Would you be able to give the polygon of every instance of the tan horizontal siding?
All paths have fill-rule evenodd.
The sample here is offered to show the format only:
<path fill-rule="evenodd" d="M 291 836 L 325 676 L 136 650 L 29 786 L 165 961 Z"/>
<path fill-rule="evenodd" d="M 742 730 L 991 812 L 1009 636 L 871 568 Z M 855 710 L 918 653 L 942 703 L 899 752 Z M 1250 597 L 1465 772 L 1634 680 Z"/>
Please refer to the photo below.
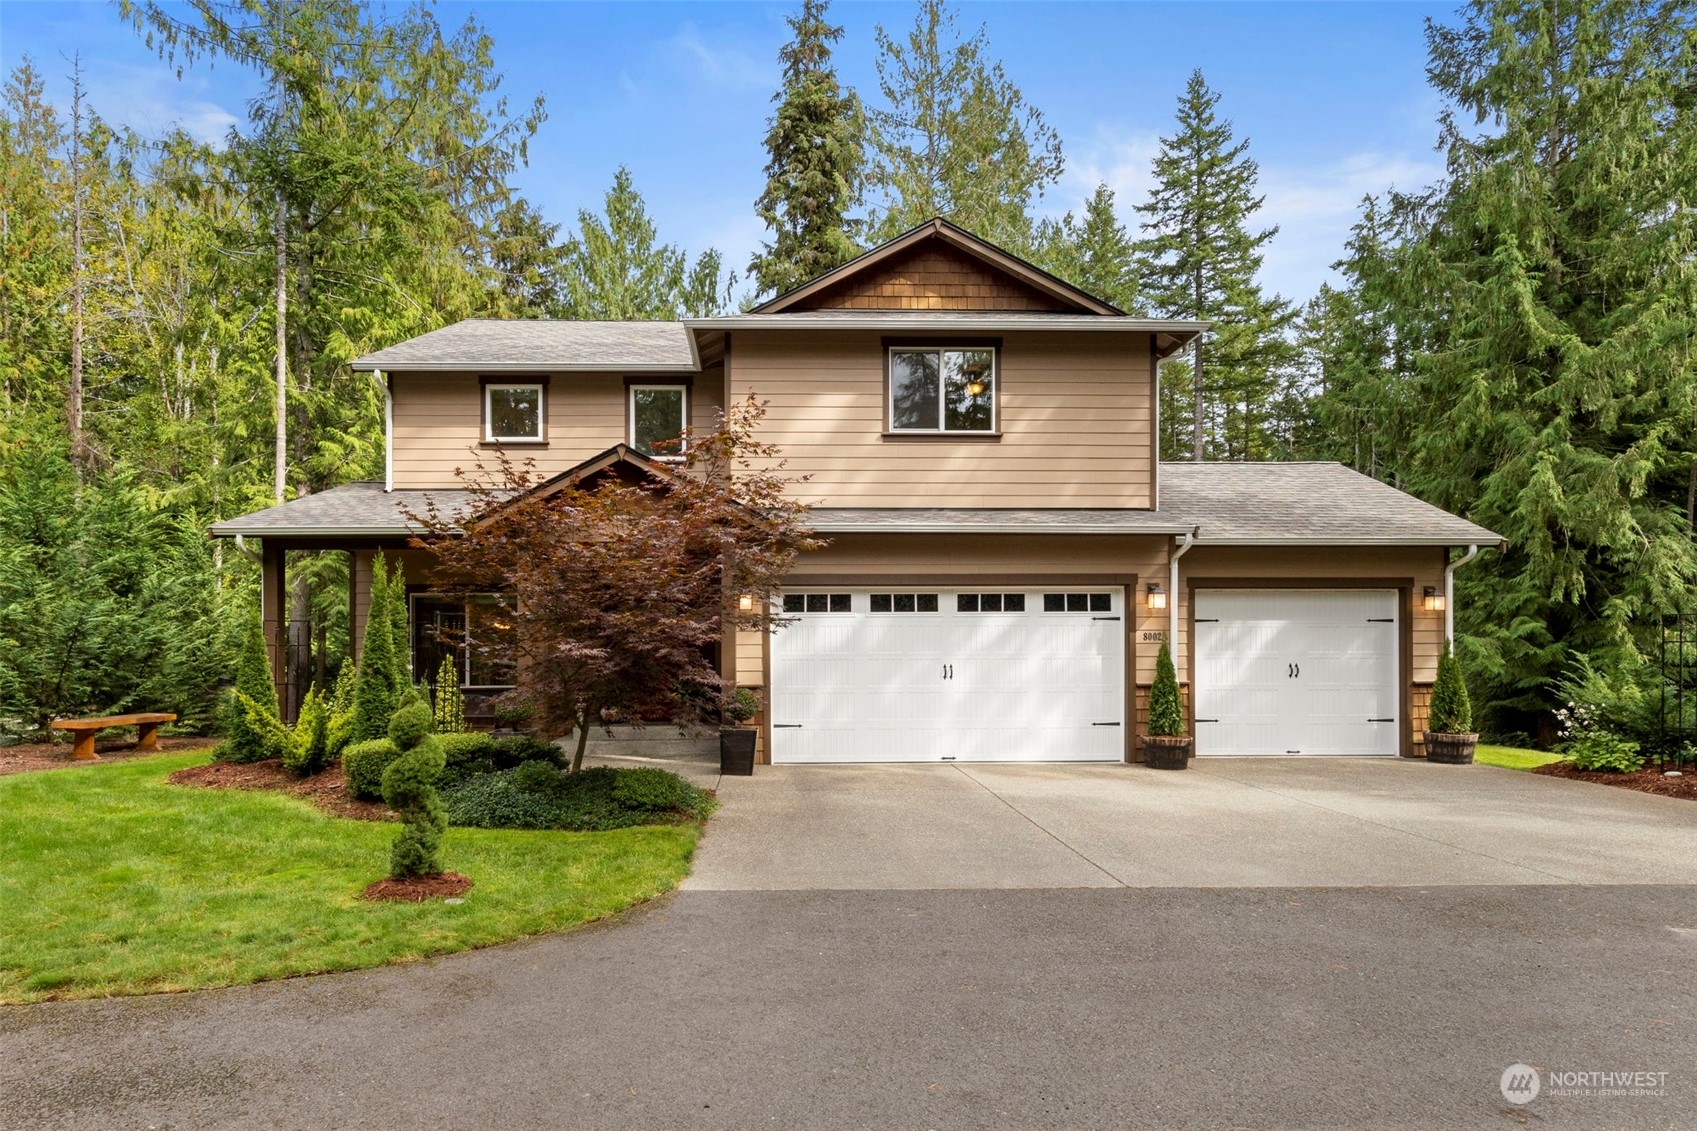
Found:
<path fill-rule="evenodd" d="M 886 439 L 886 357 L 882 335 L 875 332 L 740 331 L 732 344 L 729 395 L 739 398 L 751 391 L 768 406 L 761 437 L 779 448 L 791 474 L 811 476 L 795 494 L 819 506 L 949 506 L 974 508 L 1022 506 L 1145 507 L 1152 505 L 1153 415 L 1148 339 L 1140 334 L 1005 333 L 998 361 L 998 439 Z"/>
<path fill-rule="evenodd" d="M 481 447 L 482 392 L 478 373 L 429 374 L 400 372 L 390 375 L 393 391 L 392 449 L 395 488 L 454 487 L 460 483 L 456 468 L 473 474 L 480 467 L 492 472 L 498 465 L 496 449 Z M 625 377 L 618 373 L 566 373 L 549 377 L 546 408 L 547 446 L 513 445 L 505 449 L 516 462 L 534 461 L 536 474 L 547 476 L 563 471 L 627 439 Z M 692 426 L 701 431 L 711 430 L 723 398 L 723 369 L 715 367 L 695 376 L 692 388 Z M 664 377 L 643 376 L 646 383 L 664 383 Z"/>

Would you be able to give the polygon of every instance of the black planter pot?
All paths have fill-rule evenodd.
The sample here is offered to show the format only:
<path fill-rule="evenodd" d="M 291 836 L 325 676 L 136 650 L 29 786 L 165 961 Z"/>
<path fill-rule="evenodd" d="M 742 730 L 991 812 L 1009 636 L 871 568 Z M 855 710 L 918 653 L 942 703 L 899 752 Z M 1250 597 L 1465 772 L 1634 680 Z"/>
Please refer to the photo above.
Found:
<path fill-rule="evenodd" d="M 720 730 L 721 773 L 725 775 L 752 776 L 753 772 L 757 731 L 753 728 L 727 727 Z"/>
<path fill-rule="evenodd" d="M 1426 731 L 1423 735 L 1427 761 L 1435 763 L 1458 765 L 1473 764 L 1478 733 L 1455 734 Z"/>
<path fill-rule="evenodd" d="M 1186 769 L 1192 753 L 1193 739 L 1189 736 L 1154 736 L 1144 735 L 1140 736 L 1144 754 L 1144 764 L 1150 768 L 1168 770 L 1181 770 Z"/>

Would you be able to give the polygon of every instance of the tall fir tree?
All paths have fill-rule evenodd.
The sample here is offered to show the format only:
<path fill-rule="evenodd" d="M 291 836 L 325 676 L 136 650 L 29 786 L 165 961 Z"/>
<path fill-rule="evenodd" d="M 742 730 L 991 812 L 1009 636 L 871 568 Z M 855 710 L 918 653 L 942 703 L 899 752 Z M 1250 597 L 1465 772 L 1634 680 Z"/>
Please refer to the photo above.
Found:
<path fill-rule="evenodd" d="M 869 114 L 870 167 L 867 181 L 877 198 L 869 216 L 872 240 L 879 243 L 935 216 L 941 216 L 983 238 L 1017 252 L 1027 250 L 1033 234 L 1032 209 L 1065 168 L 1059 136 L 992 57 L 985 27 L 962 39 L 955 14 L 944 0 L 921 0 L 913 28 L 902 38 L 893 37 L 880 25 L 875 32 L 879 81 L 883 104 Z"/>
<path fill-rule="evenodd" d="M 711 315 L 721 310 L 729 284 L 724 278 L 721 253 L 711 248 L 693 259 L 677 245 L 661 243 L 655 225 L 627 167 L 620 167 L 604 199 L 602 215 L 580 210 L 578 231 L 564 246 L 562 267 L 563 317 L 602 320 L 661 320 Z"/>
<path fill-rule="evenodd" d="M 1697 91 L 1697 8 L 1648 0 L 1557 3 L 1553 0 L 1473 0 L 1453 26 L 1428 22 L 1429 77 L 1451 108 L 1439 121 L 1449 179 L 1422 202 L 1425 228 L 1398 248 L 1388 272 L 1405 333 L 1418 349 L 1410 364 L 1419 417 L 1408 476 L 1417 493 L 1504 534 L 1508 549 L 1458 575 L 1464 654 L 1499 728 L 1530 730 L 1550 704 L 1550 686 L 1577 653 L 1604 667 L 1634 664 L 1666 612 L 1690 605 L 1697 566 L 1692 536 L 1697 480 L 1697 157 L 1692 91 Z"/>
<path fill-rule="evenodd" d="M 840 84 L 832 60 L 832 47 L 844 31 L 826 20 L 830 0 L 804 0 L 800 13 L 786 19 L 794 35 L 779 52 L 784 77 L 766 139 L 768 184 L 756 203 L 756 211 L 772 234 L 747 268 L 760 295 L 781 294 L 853 258 L 860 251 L 852 237 L 850 214 L 860 202 L 865 153 L 863 143 L 864 115 L 857 95 Z"/>
<path fill-rule="evenodd" d="M 1099 184 L 1085 205 L 1081 220 L 1069 212 L 1057 220 L 1050 219 L 1040 222 L 1033 251 L 1034 261 L 1055 275 L 1132 315 L 1145 313 L 1139 293 L 1140 263 L 1136 244 L 1116 212 L 1114 191 L 1105 184 Z"/>
<path fill-rule="evenodd" d="M 1290 345 L 1283 334 L 1296 314 L 1284 298 L 1264 295 L 1257 281 L 1265 247 L 1279 229 L 1249 229 L 1264 200 L 1255 193 L 1259 166 L 1248 154 L 1249 139 L 1235 141 L 1232 124 L 1215 113 L 1220 99 L 1199 70 L 1193 72 L 1179 101 L 1176 133 L 1163 139 L 1153 165 L 1155 184 L 1147 203 L 1139 206 L 1145 235 L 1138 248 L 1145 260 L 1144 291 L 1151 309 L 1165 317 L 1213 322 L 1213 328 L 1190 347 L 1188 374 L 1182 361 L 1164 364 L 1161 371 L 1162 457 L 1260 459 L 1275 453 L 1268 422 L 1282 367 L 1290 362 Z"/>

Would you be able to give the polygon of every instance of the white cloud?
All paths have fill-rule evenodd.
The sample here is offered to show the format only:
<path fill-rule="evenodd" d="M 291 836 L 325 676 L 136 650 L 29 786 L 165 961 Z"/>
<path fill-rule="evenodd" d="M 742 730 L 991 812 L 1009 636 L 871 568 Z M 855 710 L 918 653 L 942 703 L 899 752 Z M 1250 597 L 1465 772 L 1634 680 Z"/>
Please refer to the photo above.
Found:
<path fill-rule="evenodd" d="M 663 43 L 664 54 L 692 71 L 709 85 L 736 88 L 764 88 L 776 82 L 773 67 L 757 61 L 742 48 L 722 43 L 710 42 L 693 21 L 685 21 L 677 33 Z"/>
<path fill-rule="evenodd" d="M 87 104 L 109 122 L 129 127 L 146 136 L 159 136 L 178 126 L 196 140 L 220 145 L 242 118 L 224 106 L 198 96 L 204 84 L 186 77 L 180 81 L 166 68 L 104 63 L 97 67 L 85 65 L 84 76 Z M 69 110 L 68 83 L 60 95 L 60 109 Z"/>
<path fill-rule="evenodd" d="M 1314 294 L 1322 283 L 1335 277 L 1330 265 L 1342 257 L 1349 230 L 1358 217 L 1363 196 L 1381 194 L 1393 187 L 1409 192 L 1428 185 L 1443 174 L 1442 164 L 1434 157 L 1360 152 L 1325 166 L 1262 166 L 1260 187 L 1266 201 L 1257 218 L 1262 225 L 1277 225 L 1280 230 L 1266 248 L 1262 277 L 1263 285 L 1301 303 Z"/>
<path fill-rule="evenodd" d="M 1045 196 L 1041 212 L 1057 216 L 1070 210 L 1076 213 L 1101 183 L 1115 192 L 1115 202 L 1122 221 L 1135 230 L 1137 218 L 1131 209 L 1146 198 L 1152 183 L 1151 164 L 1159 149 L 1159 134 L 1152 131 L 1125 131 L 1099 125 L 1094 135 L 1081 145 L 1068 146 L 1069 157 L 1060 183 Z"/>

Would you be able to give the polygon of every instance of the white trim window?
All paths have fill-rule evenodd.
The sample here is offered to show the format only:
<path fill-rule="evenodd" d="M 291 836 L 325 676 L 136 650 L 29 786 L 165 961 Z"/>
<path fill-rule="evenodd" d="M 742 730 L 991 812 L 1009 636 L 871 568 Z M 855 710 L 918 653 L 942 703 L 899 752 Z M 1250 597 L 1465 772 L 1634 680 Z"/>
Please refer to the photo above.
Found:
<path fill-rule="evenodd" d="M 451 656 L 464 690 L 494 691 L 514 687 L 516 659 L 504 635 L 511 630 L 494 594 L 464 597 L 422 592 L 409 595 L 412 636 L 413 678 L 434 684 L 444 656 Z"/>
<path fill-rule="evenodd" d="M 689 416 L 690 389 L 688 385 L 663 383 L 633 384 L 628 387 L 627 404 L 627 430 L 629 446 L 643 455 L 662 460 L 682 459 Z"/>
<path fill-rule="evenodd" d="M 943 348 L 900 346 L 888 349 L 888 422 L 891 432 L 948 433 L 994 433 L 997 428 L 997 350 L 991 346 Z"/>
<path fill-rule="evenodd" d="M 483 387 L 484 441 L 490 443 L 541 443 L 546 441 L 545 422 L 546 384 L 532 382 L 516 382 L 508 383 L 486 382 Z"/>

